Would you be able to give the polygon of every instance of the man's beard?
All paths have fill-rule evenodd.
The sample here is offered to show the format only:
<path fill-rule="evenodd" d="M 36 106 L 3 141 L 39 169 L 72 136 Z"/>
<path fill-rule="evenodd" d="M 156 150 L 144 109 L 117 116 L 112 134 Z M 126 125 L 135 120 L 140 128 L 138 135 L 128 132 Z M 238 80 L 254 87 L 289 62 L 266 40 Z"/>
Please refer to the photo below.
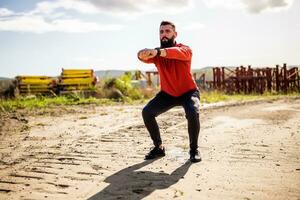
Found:
<path fill-rule="evenodd" d="M 159 47 L 163 48 L 174 47 L 176 43 L 175 42 L 175 36 L 173 36 L 173 37 L 169 39 L 165 37 L 162 39 L 166 38 L 167 40 L 166 41 L 161 39 L 160 42 L 161 46 Z"/>

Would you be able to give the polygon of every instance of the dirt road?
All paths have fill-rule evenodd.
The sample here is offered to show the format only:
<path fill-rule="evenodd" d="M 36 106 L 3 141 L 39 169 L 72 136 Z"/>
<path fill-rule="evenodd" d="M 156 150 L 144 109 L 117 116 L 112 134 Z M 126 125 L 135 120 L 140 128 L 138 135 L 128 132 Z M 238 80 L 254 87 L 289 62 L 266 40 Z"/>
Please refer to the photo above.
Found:
<path fill-rule="evenodd" d="M 142 159 L 152 145 L 141 118 L 141 106 L 121 106 L 97 107 L 93 106 L 73 107 L 64 110 L 60 108 L 54 108 L 47 111 L 39 111 L 32 114 L 16 113 L 2 118 L 0 141 L 0 199 L 136 199 L 279 199 L 300 199 L 300 99 L 254 103 L 238 106 L 228 106 L 212 109 L 203 109 L 201 113 L 201 131 L 199 141 L 203 161 L 196 164 L 186 163 L 188 156 L 188 141 L 187 126 L 182 107 L 178 107 L 158 117 L 158 121 L 161 127 L 162 137 L 167 149 L 165 158 L 147 162 Z"/>

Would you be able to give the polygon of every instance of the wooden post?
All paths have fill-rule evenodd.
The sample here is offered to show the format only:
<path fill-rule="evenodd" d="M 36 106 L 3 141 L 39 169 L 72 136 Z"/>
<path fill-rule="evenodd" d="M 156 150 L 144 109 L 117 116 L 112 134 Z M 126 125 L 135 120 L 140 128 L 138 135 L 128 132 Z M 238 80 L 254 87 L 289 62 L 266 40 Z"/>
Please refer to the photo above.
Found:
<path fill-rule="evenodd" d="M 157 75 L 157 86 L 161 85 L 160 84 L 160 77 L 158 73 L 159 72 L 154 72 L 154 75 Z"/>
<path fill-rule="evenodd" d="M 283 81 L 284 89 L 284 93 L 287 93 L 288 89 L 288 85 L 287 74 L 287 66 L 285 62 L 283 65 Z"/>
<path fill-rule="evenodd" d="M 217 87 L 219 91 L 221 88 L 221 71 L 219 67 L 218 67 L 216 71 L 217 71 Z"/>
<path fill-rule="evenodd" d="M 240 76 L 241 82 L 241 89 L 245 94 L 247 89 L 246 86 L 245 82 L 246 74 L 246 68 L 242 66 L 239 67 L 241 67 L 241 71 L 239 72 L 241 72 Z"/>
<path fill-rule="evenodd" d="M 300 75 L 298 67 L 296 69 L 296 76 L 297 88 L 297 92 L 299 92 L 300 94 Z"/>
<path fill-rule="evenodd" d="M 248 84 L 248 92 L 251 93 L 253 92 L 253 77 L 254 79 L 253 75 L 253 71 L 250 64 L 249 66 L 248 64 L 248 72 L 247 76 L 249 77 Z"/>
<path fill-rule="evenodd" d="M 216 71 L 215 73 L 216 69 L 214 66 L 213 71 L 213 88 L 216 89 Z"/>
<path fill-rule="evenodd" d="M 225 69 L 224 71 L 225 67 L 222 67 L 221 69 L 222 83 L 221 88 L 222 86 L 222 90 L 225 90 Z"/>
<path fill-rule="evenodd" d="M 204 72 L 201 76 L 202 81 L 203 89 L 206 89 L 206 83 L 205 74 Z"/>
<path fill-rule="evenodd" d="M 240 83 L 239 79 L 240 79 L 239 67 L 237 67 L 236 70 L 236 92 L 239 93 L 240 93 L 240 86 L 239 81 Z"/>
<path fill-rule="evenodd" d="M 147 83 L 150 88 L 152 86 L 151 73 L 150 72 L 146 72 L 147 76 Z"/>
<path fill-rule="evenodd" d="M 268 67 L 266 69 L 267 85 L 267 88 L 269 92 L 271 92 L 272 86 L 272 69 Z"/>
<path fill-rule="evenodd" d="M 280 88 L 279 75 L 279 65 L 276 65 L 275 74 L 275 79 L 276 83 L 275 81 L 276 87 L 276 92 L 279 92 Z"/>

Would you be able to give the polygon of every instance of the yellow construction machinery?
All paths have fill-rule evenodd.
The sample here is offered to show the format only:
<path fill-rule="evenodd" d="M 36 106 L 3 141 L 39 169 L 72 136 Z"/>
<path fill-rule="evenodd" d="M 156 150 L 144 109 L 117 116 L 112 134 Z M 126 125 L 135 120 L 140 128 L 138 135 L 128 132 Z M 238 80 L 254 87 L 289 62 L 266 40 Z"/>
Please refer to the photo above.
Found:
<path fill-rule="evenodd" d="M 95 85 L 97 81 L 97 79 L 92 69 L 62 69 L 62 72 L 60 77 L 59 78 L 58 84 L 59 92 L 63 92 L 74 91 L 74 90 L 79 91 L 87 91 L 92 89 Z"/>
<path fill-rule="evenodd" d="M 54 93 L 56 90 L 56 81 L 54 78 L 46 76 L 17 76 L 15 80 L 16 80 L 16 85 L 17 89 L 20 94 L 31 94 L 44 93 Z"/>

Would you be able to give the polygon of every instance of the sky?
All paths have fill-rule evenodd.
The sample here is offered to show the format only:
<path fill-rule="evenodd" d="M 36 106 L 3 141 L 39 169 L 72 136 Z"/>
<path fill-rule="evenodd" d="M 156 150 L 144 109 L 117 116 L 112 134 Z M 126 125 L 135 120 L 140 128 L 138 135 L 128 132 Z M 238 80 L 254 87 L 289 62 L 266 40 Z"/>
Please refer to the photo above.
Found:
<path fill-rule="evenodd" d="M 143 64 L 137 58 L 137 52 L 144 48 L 154 48 L 159 46 L 159 25 L 162 20 L 168 20 L 174 22 L 178 33 L 177 42 L 190 46 L 193 52 L 192 68 L 202 68 L 208 66 L 229 66 L 250 65 L 260 67 L 273 66 L 277 64 L 300 65 L 300 0 L 50 0 L 0 0 L 0 77 L 13 77 L 19 75 L 41 75 L 56 76 L 61 73 L 62 68 L 105 70 L 111 69 L 124 70 L 151 70 L 155 68 L 153 64 Z"/>

